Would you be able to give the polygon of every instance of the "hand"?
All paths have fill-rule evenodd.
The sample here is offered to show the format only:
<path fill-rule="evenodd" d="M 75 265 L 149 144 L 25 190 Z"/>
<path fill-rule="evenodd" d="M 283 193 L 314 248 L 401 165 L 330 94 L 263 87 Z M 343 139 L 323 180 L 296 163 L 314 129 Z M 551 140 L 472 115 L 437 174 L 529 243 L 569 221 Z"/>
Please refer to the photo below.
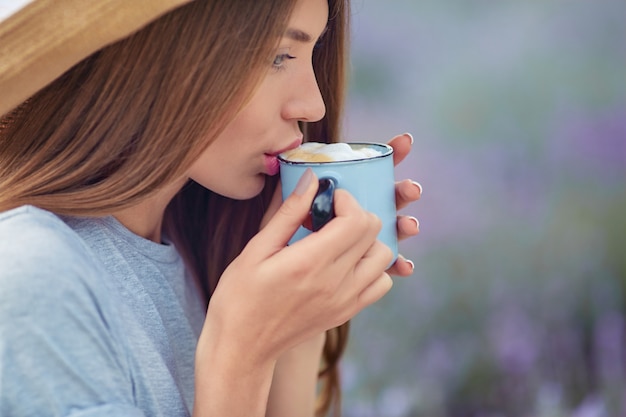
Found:
<path fill-rule="evenodd" d="M 396 206 L 398 210 L 405 208 L 408 205 L 420 199 L 422 190 L 421 185 L 414 181 L 407 179 L 402 181 L 396 182 Z M 388 143 L 394 150 L 394 165 L 398 165 L 407 156 L 411 149 L 414 140 L 410 134 L 406 133 L 394 137 Z M 403 240 L 419 233 L 419 222 L 415 217 L 403 215 L 399 215 L 397 219 L 397 231 L 399 240 Z M 402 255 L 399 255 L 397 261 L 386 271 L 392 275 L 407 276 L 413 273 L 414 267 L 413 262 L 404 258 Z"/>
<path fill-rule="evenodd" d="M 306 217 L 319 183 L 312 171 L 308 171 L 297 190 L 283 203 L 275 214 L 224 272 L 210 302 L 205 328 L 220 340 L 234 343 L 233 349 L 249 359 L 269 360 L 301 342 L 347 321 L 364 308 L 381 298 L 391 287 L 391 279 L 384 271 L 391 258 L 390 250 L 375 239 L 381 227 L 380 220 L 372 214 L 363 210 L 352 196 L 342 189 L 335 192 L 335 217 L 321 230 L 289 246 L 287 242 Z"/>
<path fill-rule="evenodd" d="M 406 178 L 405 180 L 396 182 L 396 206 L 399 211 L 412 203 L 420 199 L 422 191 L 421 184 Z M 404 160 L 411 150 L 413 142 L 413 138 L 410 134 L 407 133 L 393 137 L 388 143 L 394 150 L 394 165 L 396 166 Z M 404 240 L 419 233 L 419 222 L 414 216 L 399 215 L 397 218 L 397 231 L 399 240 Z M 397 260 L 387 271 L 390 275 L 407 276 L 412 274 L 414 269 L 413 262 L 399 255 Z M 279 181 L 277 189 L 261 223 L 262 229 L 277 210 L 281 203 L 281 185 Z"/>

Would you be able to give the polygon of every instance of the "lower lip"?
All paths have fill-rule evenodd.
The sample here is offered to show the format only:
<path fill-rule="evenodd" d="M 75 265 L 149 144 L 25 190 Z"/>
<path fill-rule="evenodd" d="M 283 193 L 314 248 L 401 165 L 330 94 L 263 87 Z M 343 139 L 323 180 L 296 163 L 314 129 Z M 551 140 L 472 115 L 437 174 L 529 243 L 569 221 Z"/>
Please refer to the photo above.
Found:
<path fill-rule="evenodd" d="M 266 173 L 271 176 L 277 175 L 279 172 L 280 168 L 278 158 L 275 156 L 265 154 L 265 165 Z"/>

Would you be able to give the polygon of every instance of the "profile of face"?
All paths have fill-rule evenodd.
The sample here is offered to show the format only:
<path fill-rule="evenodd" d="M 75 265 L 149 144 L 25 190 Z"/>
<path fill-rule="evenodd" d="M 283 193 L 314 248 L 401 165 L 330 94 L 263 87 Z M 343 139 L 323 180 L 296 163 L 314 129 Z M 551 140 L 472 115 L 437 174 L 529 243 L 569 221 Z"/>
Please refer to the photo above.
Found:
<path fill-rule="evenodd" d="M 263 189 L 267 175 L 277 175 L 279 168 L 277 154 L 301 145 L 303 136 L 297 121 L 314 122 L 324 117 L 325 107 L 312 66 L 312 58 L 314 46 L 326 27 L 328 16 L 328 0 L 298 0 L 288 22 L 287 29 L 281 39 L 273 61 L 268 67 L 267 73 L 249 101 L 216 139 L 210 145 L 189 169 L 188 176 L 203 186 L 219 194 L 236 199 L 246 199 L 254 197 Z"/>

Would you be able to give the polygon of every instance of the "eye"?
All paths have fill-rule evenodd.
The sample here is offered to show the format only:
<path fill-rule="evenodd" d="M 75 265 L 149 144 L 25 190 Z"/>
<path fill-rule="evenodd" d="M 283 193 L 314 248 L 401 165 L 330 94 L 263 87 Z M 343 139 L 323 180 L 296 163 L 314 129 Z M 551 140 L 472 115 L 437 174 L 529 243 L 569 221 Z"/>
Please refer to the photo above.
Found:
<path fill-rule="evenodd" d="M 295 59 L 295 56 L 290 55 L 286 53 L 282 53 L 284 54 L 277 54 L 272 63 L 272 65 L 275 69 L 279 69 L 283 67 L 285 61 L 288 60 Z"/>

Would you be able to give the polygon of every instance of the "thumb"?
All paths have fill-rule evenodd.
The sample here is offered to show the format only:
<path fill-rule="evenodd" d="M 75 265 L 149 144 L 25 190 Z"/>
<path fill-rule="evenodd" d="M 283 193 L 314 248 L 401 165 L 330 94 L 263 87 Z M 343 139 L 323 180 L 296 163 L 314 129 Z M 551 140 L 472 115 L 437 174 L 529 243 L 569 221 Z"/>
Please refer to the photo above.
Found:
<path fill-rule="evenodd" d="M 262 231 L 255 236 L 254 240 L 260 242 L 265 252 L 275 253 L 285 247 L 292 236 L 302 224 L 309 214 L 311 203 L 317 191 L 318 185 L 317 177 L 309 167 L 303 174 L 299 180 L 294 190 L 278 209 L 276 213 L 269 221 Z"/>

